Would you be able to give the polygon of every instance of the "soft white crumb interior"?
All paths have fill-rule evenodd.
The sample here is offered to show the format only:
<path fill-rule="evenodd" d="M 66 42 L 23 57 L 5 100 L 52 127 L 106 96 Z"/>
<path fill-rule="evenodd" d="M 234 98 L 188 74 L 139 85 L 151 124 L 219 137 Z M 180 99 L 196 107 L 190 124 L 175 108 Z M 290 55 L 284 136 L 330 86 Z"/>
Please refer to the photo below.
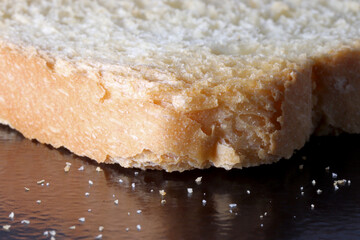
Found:
<path fill-rule="evenodd" d="M 250 0 L 246 1 L 226 0 L 149 0 L 95 1 L 85 0 L 81 1 L 59 0 L 46 1 L 40 0 L 25 0 L 9 1 L 0 1 L 0 35 L 4 39 L 36 46 L 41 49 L 73 61 L 84 60 L 114 64 L 135 64 L 166 65 L 174 63 L 183 55 L 190 53 L 196 53 L 202 56 L 217 55 L 228 55 L 240 57 L 263 56 L 275 56 L 295 59 L 301 52 L 308 55 L 325 53 L 340 43 L 350 44 L 360 36 L 360 1 L 330 0 L 287 0 L 279 2 L 267 0 Z"/>

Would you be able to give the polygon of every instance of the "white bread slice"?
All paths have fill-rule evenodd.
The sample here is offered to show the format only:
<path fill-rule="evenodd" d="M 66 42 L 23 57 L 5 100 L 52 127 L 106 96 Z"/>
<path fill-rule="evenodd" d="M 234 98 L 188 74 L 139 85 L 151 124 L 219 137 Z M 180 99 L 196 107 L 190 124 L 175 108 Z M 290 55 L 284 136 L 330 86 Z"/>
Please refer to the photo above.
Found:
<path fill-rule="evenodd" d="M 263 1 L 209 0 L 156 0 L 116 1 L 18 0 L 20 1 L 0 1 L 0 121 L 18 130 L 26 137 L 58 147 L 62 146 L 79 155 L 89 157 L 99 162 L 118 163 L 125 167 L 149 168 L 176 171 L 214 166 L 228 169 L 253 166 L 291 157 L 294 150 L 301 148 L 315 130 L 322 135 L 333 131 L 360 132 L 360 31 L 360 3 L 356 1 L 329 0 L 313 1 L 288 0 L 283 2 Z"/>

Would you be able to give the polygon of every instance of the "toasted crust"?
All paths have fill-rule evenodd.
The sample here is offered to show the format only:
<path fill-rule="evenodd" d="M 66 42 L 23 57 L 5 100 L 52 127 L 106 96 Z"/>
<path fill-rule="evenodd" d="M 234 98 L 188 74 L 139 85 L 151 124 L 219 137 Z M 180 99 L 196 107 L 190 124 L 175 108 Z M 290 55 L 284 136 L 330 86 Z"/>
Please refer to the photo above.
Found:
<path fill-rule="evenodd" d="M 352 101 L 358 101 L 360 55 L 358 50 L 344 50 L 301 64 L 286 63 L 286 67 L 276 75 L 271 76 L 261 75 L 260 78 L 270 78 L 259 88 L 241 90 L 248 98 L 235 106 L 230 98 L 220 98 L 221 92 L 214 92 L 217 104 L 212 107 L 196 111 L 180 111 L 172 106 L 156 103 L 157 94 L 143 99 L 132 99 L 118 94 L 119 90 L 117 85 L 106 82 L 103 75 L 90 75 L 72 70 L 70 74 L 64 74 L 63 70 L 56 69 L 43 55 L 3 44 L 0 51 L 0 90 L 2 94 L 0 100 L 0 121 L 18 130 L 26 137 L 50 144 L 56 147 L 64 146 L 76 154 L 89 157 L 100 162 L 116 162 L 125 167 L 164 169 L 168 171 L 181 171 L 194 168 L 203 168 L 214 166 L 228 169 L 252 166 L 275 161 L 281 158 L 289 158 L 295 149 L 301 148 L 318 125 L 322 116 L 328 120 L 322 126 L 331 126 L 350 132 L 359 132 L 359 106 Z M 346 108 L 339 107 L 330 99 L 337 93 L 342 94 L 341 101 Z M 348 79 L 347 86 L 339 85 L 338 80 Z"/>

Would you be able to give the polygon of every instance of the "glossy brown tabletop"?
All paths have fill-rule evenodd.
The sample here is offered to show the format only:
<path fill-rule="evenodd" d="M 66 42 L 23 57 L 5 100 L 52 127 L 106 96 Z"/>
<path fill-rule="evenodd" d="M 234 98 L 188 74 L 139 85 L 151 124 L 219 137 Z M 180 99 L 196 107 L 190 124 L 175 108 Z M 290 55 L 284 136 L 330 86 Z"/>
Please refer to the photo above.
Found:
<path fill-rule="evenodd" d="M 320 137 L 314 138 L 290 160 L 284 160 L 272 165 L 229 171 L 218 169 L 197 170 L 180 173 L 168 173 L 161 171 L 143 171 L 135 169 L 124 169 L 117 165 L 100 165 L 88 159 L 78 157 L 63 149 L 58 150 L 23 138 L 19 133 L 4 126 L 0 126 L 0 239 L 50 239 L 55 230 L 55 239 L 94 239 L 98 237 L 104 239 L 360 239 L 360 135 L 343 135 L 336 137 Z M 352 180 L 335 192 L 332 173 L 337 173 L 337 179 Z M 71 164 L 69 172 L 64 171 L 67 162 Z M 196 183 L 195 178 L 202 176 L 202 183 Z M 3 225 L 11 225 L 9 230 L 2 229 Z M 14 219 L 9 218 L 10 212 L 14 212 Z M 165 195 L 159 194 L 160 189 L 165 191 Z M 104 226 L 103 231 L 99 232 L 99 226 Z M 188 188 L 192 188 L 192 194 L 188 193 Z M 102 171 L 95 171 L 99 166 Z M 326 171 L 328 165 L 330 170 Z"/>

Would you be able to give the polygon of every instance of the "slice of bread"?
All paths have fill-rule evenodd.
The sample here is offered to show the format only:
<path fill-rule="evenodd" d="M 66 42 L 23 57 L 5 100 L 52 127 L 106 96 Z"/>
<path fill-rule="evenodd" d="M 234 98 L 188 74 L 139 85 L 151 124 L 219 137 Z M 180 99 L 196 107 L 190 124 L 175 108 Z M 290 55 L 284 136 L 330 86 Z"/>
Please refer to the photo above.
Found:
<path fill-rule="evenodd" d="M 332 0 L 289 0 L 278 2 L 267 0 L 238 1 L 234 0 L 151 0 L 121 1 L 17 0 L 19 1 L 0 1 L 0 122 L 19 130 L 25 137 L 58 147 L 63 146 L 76 154 L 94 159 L 99 162 L 118 163 L 125 167 L 149 168 L 176 171 L 214 166 L 227 169 L 253 166 L 291 157 L 294 150 L 302 147 L 312 133 L 326 134 L 341 131 L 360 133 L 360 3 L 356 1 Z"/>

